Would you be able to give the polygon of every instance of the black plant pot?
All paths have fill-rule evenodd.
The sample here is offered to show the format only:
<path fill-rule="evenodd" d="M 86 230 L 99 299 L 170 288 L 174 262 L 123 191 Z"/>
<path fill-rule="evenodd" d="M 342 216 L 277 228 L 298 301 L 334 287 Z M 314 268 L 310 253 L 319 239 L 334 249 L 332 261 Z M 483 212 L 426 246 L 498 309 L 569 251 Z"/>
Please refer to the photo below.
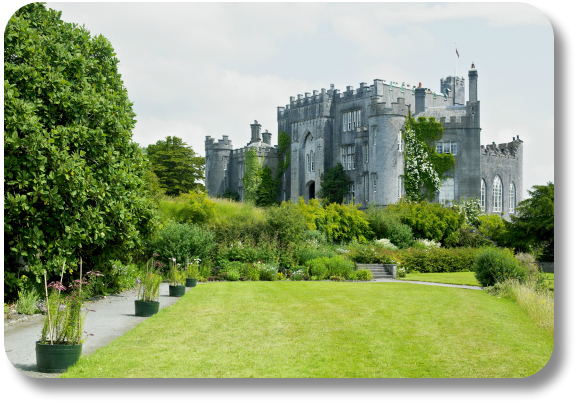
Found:
<path fill-rule="evenodd" d="M 195 287 L 197 283 L 197 279 L 195 278 L 186 278 L 186 282 L 185 286 L 188 287 Z"/>
<path fill-rule="evenodd" d="M 179 286 L 169 286 L 169 295 L 172 297 L 179 297 L 183 296 L 186 292 L 186 286 L 182 285 L 177 285 Z"/>
<path fill-rule="evenodd" d="M 154 302 L 135 300 L 135 316 L 144 317 L 149 317 L 153 315 L 158 313 L 160 305 L 160 302 Z"/>
<path fill-rule="evenodd" d="M 36 341 L 36 353 L 37 371 L 45 373 L 64 373 L 68 368 L 76 363 L 80 359 L 82 351 L 82 344 L 72 345 L 53 345 L 41 343 L 41 341 Z"/>

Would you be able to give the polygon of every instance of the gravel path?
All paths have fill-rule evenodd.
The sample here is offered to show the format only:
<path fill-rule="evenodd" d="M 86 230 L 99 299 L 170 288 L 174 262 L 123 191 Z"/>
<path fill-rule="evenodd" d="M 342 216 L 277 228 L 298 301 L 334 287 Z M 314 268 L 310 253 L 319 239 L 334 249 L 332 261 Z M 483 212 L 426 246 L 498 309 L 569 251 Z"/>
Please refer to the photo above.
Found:
<path fill-rule="evenodd" d="M 107 345 L 116 338 L 124 334 L 148 318 L 134 316 L 134 300 L 136 300 L 136 290 L 130 290 L 119 294 L 96 299 L 86 303 L 85 307 L 90 310 L 86 317 L 84 329 L 89 335 L 82 349 L 82 355 L 90 354 L 100 347 Z M 34 315 L 14 321 L 5 321 L 4 328 L 4 342 L 6 354 L 10 362 L 18 369 L 28 376 L 35 378 L 57 378 L 60 374 L 41 373 L 36 370 L 35 341 L 39 341 L 44 319 L 43 315 Z M 178 298 L 169 296 L 168 283 L 162 283 L 160 289 L 160 309 L 164 308 L 176 302 Z"/>
<path fill-rule="evenodd" d="M 98 348 L 106 345 L 135 327 L 147 318 L 134 316 L 134 300 L 136 300 L 136 290 L 129 290 L 116 295 L 95 299 L 87 303 L 85 307 L 90 310 L 86 317 L 84 329 L 89 335 L 83 346 L 82 355 L 88 355 L 92 353 Z M 20 316 L 14 321 L 5 321 L 4 328 L 4 344 L 7 357 L 14 366 L 28 376 L 35 378 L 57 378 L 60 374 L 41 373 L 36 370 L 35 341 L 39 340 L 44 319 L 42 315 Z M 483 290 L 478 286 L 457 285 L 415 281 L 406 281 L 390 279 L 379 279 L 370 282 L 397 282 L 468 289 Z M 162 283 L 160 290 L 160 309 L 166 307 L 176 302 L 178 298 L 168 296 L 168 283 Z"/>

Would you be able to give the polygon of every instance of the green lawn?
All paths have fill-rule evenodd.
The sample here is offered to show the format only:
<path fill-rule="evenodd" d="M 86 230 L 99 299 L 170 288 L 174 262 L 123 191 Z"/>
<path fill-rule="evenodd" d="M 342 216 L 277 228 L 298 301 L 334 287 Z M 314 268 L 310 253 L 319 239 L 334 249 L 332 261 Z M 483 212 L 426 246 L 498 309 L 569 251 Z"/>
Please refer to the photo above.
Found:
<path fill-rule="evenodd" d="M 400 278 L 401 280 L 405 280 L 429 282 L 463 285 L 480 286 L 475 277 L 474 272 L 455 272 L 451 273 L 408 273 L 405 278 Z M 549 289 L 554 290 L 554 274 L 550 273 L 544 273 Z"/>
<path fill-rule="evenodd" d="M 285 282 L 224 282 L 198 285 L 177 302 L 93 354 L 83 358 L 62 376 L 73 378 L 161 378 L 252 378 L 322 378 L 377 377 L 408 378 L 465 377 L 469 378 L 526 377 L 538 372 L 548 361 L 553 349 L 553 339 L 537 326 L 518 305 L 511 301 L 490 296 L 484 291 L 435 287 L 407 283 Z"/>

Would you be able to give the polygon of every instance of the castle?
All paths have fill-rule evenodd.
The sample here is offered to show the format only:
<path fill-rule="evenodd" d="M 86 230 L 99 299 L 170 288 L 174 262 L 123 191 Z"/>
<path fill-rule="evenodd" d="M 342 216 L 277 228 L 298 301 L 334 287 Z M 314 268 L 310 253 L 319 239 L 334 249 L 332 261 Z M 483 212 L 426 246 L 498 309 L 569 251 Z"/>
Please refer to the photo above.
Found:
<path fill-rule="evenodd" d="M 441 80 L 439 93 L 424 87 L 376 79 L 372 86 L 362 82 L 357 90 L 350 86 L 342 93 L 331 85 L 329 90 L 323 89 L 290 98 L 290 104 L 277 108 L 278 132 L 285 131 L 290 137 L 290 166 L 282 173 L 279 200 L 297 200 L 302 195 L 306 202 L 320 191 L 320 175 L 341 161 L 351 181 L 347 201 L 353 200 L 366 208 L 372 204 L 383 206 L 398 201 L 404 194 L 404 145 L 401 132 L 409 110 L 414 117 L 435 117 L 444 127 L 443 137 L 436 145 L 436 152 L 454 154 L 456 164 L 450 179 L 443 181 L 435 202 L 446 203 L 462 198 L 481 198 L 483 211 L 502 214 L 507 220 L 522 197 L 523 142 L 518 137 L 507 143 L 480 145 L 480 102 L 477 96 L 478 71 L 473 64 L 468 73 L 469 85 L 469 100 L 465 101 L 465 78 L 450 76 Z M 277 146 L 272 145 L 271 132 L 261 133 L 261 125 L 256 121 L 251 126 L 251 140 L 243 149 L 234 149 L 227 135 L 217 142 L 208 135 L 205 140 L 206 162 L 206 188 L 210 196 L 222 195 L 227 188 L 243 197 L 243 182 L 245 153 L 251 148 L 255 149 L 261 163 L 270 166 L 275 175 L 286 153 L 281 156 Z"/>

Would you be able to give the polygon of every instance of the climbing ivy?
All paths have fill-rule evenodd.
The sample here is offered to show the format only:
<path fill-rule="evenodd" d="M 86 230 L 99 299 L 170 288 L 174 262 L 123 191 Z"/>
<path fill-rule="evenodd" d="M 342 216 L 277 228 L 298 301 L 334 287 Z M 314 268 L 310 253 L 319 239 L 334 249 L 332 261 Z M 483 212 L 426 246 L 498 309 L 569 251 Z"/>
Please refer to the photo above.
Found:
<path fill-rule="evenodd" d="M 281 131 L 278 136 L 278 147 L 280 159 L 279 166 L 277 173 L 277 188 L 280 189 L 281 182 L 280 180 L 283 173 L 290 165 L 290 149 L 291 139 L 289 135 L 285 132 Z"/>
<path fill-rule="evenodd" d="M 406 197 L 411 201 L 417 201 L 425 199 L 433 199 L 434 195 L 439 192 L 442 180 L 449 177 L 446 173 L 455 168 L 455 160 L 453 154 L 437 154 L 435 144 L 443 135 L 443 125 L 432 117 L 428 119 L 420 116 L 416 121 L 409 113 L 402 131 L 402 136 L 405 143 L 404 154 L 405 160 L 404 173 Z"/>
<path fill-rule="evenodd" d="M 244 201 L 251 202 L 255 202 L 257 198 L 257 191 L 259 187 L 261 180 L 259 173 L 261 166 L 255 150 L 254 148 L 250 148 L 245 155 L 245 172 L 242 180 L 244 189 Z"/>

